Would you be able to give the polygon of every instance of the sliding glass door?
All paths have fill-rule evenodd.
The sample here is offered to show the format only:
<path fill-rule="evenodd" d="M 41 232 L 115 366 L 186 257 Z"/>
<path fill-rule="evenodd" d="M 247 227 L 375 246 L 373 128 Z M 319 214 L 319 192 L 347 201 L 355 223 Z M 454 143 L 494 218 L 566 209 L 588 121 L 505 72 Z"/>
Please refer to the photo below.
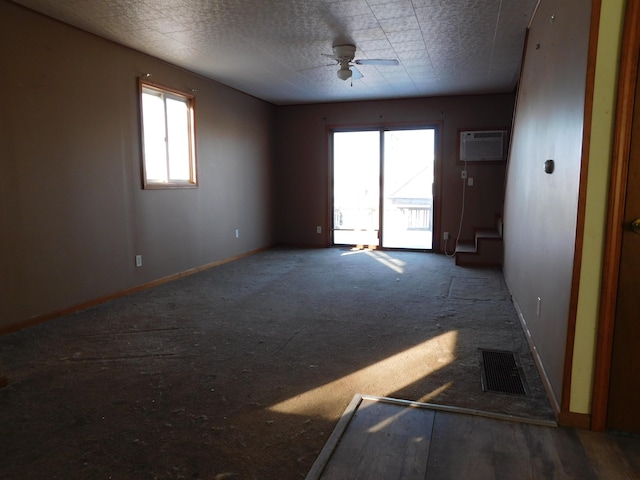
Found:
<path fill-rule="evenodd" d="M 379 246 L 379 231 L 380 165 L 379 131 L 358 131 L 356 132 L 333 132 L 333 205 L 334 215 L 333 238 L 334 244 Z"/>
<path fill-rule="evenodd" d="M 432 249 L 433 201 L 432 192 L 434 165 L 434 129 L 422 129 L 420 130 L 388 130 L 383 132 L 383 188 L 382 203 L 383 207 L 382 226 L 382 246 L 390 248 L 423 249 Z"/>
<path fill-rule="evenodd" d="M 432 249 L 433 233 L 433 205 L 432 188 L 434 177 L 435 128 L 333 132 L 333 244 L 412 249 Z"/>

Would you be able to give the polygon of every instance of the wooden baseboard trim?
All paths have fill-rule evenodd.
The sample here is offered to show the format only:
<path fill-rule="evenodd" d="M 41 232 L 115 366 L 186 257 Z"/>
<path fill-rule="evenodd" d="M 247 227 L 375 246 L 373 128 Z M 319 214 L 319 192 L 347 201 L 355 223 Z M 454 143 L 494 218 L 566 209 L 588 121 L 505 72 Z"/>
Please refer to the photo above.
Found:
<path fill-rule="evenodd" d="M 561 412 L 558 416 L 558 422 L 561 426 L 582 429 L 588 430 L 591 429 L 591 415 L 572 412 Z"/>
<path fill-rule="evenodd" d="M 516 299 L 512 295 L 512 301 L 517 313 L 518 318 L 525 334 L 533 359 L 535 363 L 553 410 L 556 417 L 558 419 L 561 412 L 560 402 L 553 389 L 549 378 L 544 367 L 543 363 L 536 346 L 535 341 L 529 329 L 521 309 Z"/>
<path fill-rule="evenodd" d="M 0 328 L 0 336 L 11 333 L 43 323 L 63 316 L 72 314 L 134 293 L 151 288 L 218 266 L 235 261 L 270 249 L 272 247 L 265 247 L 253 250 L 221 260 L 213 262 L 164 277 L 108 295 L 77 304 L 67 308 L 35 316 L 8 326 Z"/>
<path fill-rule="evenodd" d="M 562 410 L 560 403 L 553 390 L 536 347 L 535 342 L 527 325 L 521 310 L 516 299 L 512 298 L 513 303 L 516 309 L 518 317 L 524 331 L 535 363 L 541 376 L 543 384 L 546 390 L 556 417 L 557 421 L 560 426 L 584 429 L 591 429 L 591 415 L 572 412 Z"/>

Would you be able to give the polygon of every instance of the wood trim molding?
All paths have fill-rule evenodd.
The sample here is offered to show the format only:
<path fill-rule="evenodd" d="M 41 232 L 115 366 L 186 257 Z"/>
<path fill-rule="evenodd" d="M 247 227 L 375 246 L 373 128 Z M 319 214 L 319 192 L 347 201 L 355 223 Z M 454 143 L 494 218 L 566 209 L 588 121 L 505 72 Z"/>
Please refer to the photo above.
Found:
<path fill-rule="evenodd" d="M 560 404 L 551 384 L 550 380 L 536 346 L 535 341 L 527 324 L 518 302 L 516 298 L 512 296 L 512 302 L 516 311 L 518 319 L 525 335 L 531 354 L 550 402 L 552 408 L 556 417 L 559 418 L 560 412 Z"/>
<path fill-rule="evenodd" d="M 585 430 L 590 429 L 591 423 L 591 416 L 588 414 L 584 414 L 572 412 L 561 412 L 558 418 L 558 422 L 561 426 L 566 427 L 576 428 Z"/>
<path fill-rule="evenodd" d="M 574 255 L 566 340 L 563 373 L 563 381 L 560 405 L 560 416 L 570 414 L 570 408 L 573 360 L 581 270 L 583 251 L 584 232 L 586 205 L 586 200 L 591 132 L 597 49 L 601 8 L 601 0 L 593 0 L 592 5 L 588 48 L 583 127 L 582 154 L 577 213 L 576 236 L 574 248 Z"/>
<path fill-rule="evenodd" d="M 322 474 L 335 450 L 338 446 L 342 437 L 362 402 L 363 398 L 361 394 L 355 394 L 351 401 L 337 423 L 332 433 L 331 433 L 324 446 L 305 478 L 307 480 L 316 480 L 320 479 Z"/>
<path fill-rule="evenodd" d="M 180 272 L 158 279 L 127 289 L 105 296 L 77 304 L 67 308 L 35 316 L 28 319 L 9 326 L 0 328 L 0 336 L 40 324 L 59 317 L 71 314 L 141 291 L 209 269 L 218 266 L 253 255 L 260 252 L 268 250 L 271 247 L 265 247 L 247 252 L 225 259 L 213 262 L 184 271 Z M 0 382 L 2 378 L 2 373 L 0 370 Z"/>
<path fill-rule="evenodd" d="M 598 329 L 593 390 L 592 395 L 592 430 L 603 431 L 606 426 L 611 360 L 618 288 L 619 269 L 622 241 L 622 228 L 630 153 L 633 115 L 635 100 L 635 89 L 638 73 L 638 64 L 640 53 L 640 1 L 627 1 L 620 66 L 611 172 L 601 293 L 600 314 Z"/>

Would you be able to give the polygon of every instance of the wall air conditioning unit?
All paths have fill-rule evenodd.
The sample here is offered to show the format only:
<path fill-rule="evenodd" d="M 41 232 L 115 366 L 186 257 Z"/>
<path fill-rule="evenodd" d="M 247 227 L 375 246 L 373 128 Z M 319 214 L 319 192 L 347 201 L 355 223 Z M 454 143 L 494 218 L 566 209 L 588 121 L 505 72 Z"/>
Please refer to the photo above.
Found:
<path fill-rule="evenodd" d="M 505 161 L 507 130 L 486 130 L 484 131 L 460 131 L 460 161 L 466 162 L 501 161 Z"/>

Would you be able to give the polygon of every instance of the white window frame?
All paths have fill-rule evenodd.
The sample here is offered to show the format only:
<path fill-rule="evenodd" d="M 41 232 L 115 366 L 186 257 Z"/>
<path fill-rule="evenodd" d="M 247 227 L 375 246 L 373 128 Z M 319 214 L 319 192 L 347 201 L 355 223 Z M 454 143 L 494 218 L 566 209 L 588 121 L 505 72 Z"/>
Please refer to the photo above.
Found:
<path fill-rule="evenodd" d="M 142 158 L 142 185 L 144 189 L 194 188 L 198 186 L 197 177 L 197 167 L 195 147 L 195 100 L 195 96 L 140 79 L 139 84 Z M 180 123 L 180 128 L 186 128 L 180 149 L 180 154 L 172 153 L 170 128 L 167 120 L 171 114 L 167 104 L 172 101 L 186 104 L 186 118 L 177 117 Z M 160 122 L 154 121 L 148 118 L 145 125 L 145 108 L 144 103 L 145 95 L 156 97 L 162 101 L 161 113 L 156 120 L 160 117 Z M 180 175 L 172 175 L 172 165 L 177 166 L 173 170 L 179 171 Z M 146 116 L 150 116 L 149 110 Z"/>

